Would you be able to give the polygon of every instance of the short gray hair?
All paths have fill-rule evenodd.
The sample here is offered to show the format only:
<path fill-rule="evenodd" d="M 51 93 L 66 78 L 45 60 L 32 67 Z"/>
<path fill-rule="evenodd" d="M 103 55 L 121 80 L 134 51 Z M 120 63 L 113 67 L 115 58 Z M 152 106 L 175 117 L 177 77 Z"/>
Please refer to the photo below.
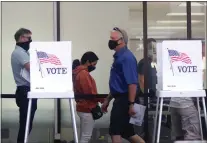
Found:
<path fill-rule="evenodd" d="M 113 29 L 113 30 L 119 32 L 122 36 L 123 40 L 127 46 L 128 42 L 128 37 L 127 32 L 123 29 L 116 27 L 114 28 Z"/>
<path fill-rule="evenodd" d="M 19 28 L 21 29 L 17 30 L 14 36 L 14 38 L 16 41 L 17 42 L 22 35 L 27 34 L 31 34 L 32 33 L 29 29 L 23 28 Z"/>

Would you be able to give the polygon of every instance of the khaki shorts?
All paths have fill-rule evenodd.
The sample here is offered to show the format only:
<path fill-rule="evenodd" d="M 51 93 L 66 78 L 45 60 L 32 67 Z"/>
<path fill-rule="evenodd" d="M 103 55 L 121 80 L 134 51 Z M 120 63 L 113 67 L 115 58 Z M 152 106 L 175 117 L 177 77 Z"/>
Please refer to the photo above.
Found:
<path fill-rule="evenodd" d="M 194 105 L 187 108 L 172 108 L 172 106 L 170 110 L 171 114 L 172 130 L 172 137 L 184 137 L 184 140 L 200 140 L 201 138 L 200 126 L 199 119 L 198 111 Z"/>

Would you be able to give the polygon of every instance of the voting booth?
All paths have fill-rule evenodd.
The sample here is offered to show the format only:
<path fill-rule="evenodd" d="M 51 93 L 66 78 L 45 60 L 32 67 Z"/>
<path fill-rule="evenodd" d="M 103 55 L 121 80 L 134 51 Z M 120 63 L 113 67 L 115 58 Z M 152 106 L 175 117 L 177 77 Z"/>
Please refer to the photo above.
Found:
<path fill-rule="evenodd" d="M 31 108 L 32 98 L 43 99 L 49 99 L 66 98 L 70 100 L 70 106 L 71 114 L 73 125 L 75 142 L 78 143 L 78 139 L 76 123 L 74 108 L 73 101 L 74 96 L 72 78 L 72 46 L 70 40 L 65 42 L 32 42 L 30 45 L 30 73 L 23 71 L 22 75 L 26 80 L 30 81 L 31 86 L 31 90 L 28 94 L 29 101 L 28 108 L 27 120 L 25 134 L 25 138 L 24 143 L 27 143 L 28 140 L 29 126 Z"/>
<path fill-rule="evenodd" d="M 176 41 L 164 41 L 161 43 L 157 44 L 157 90 L 156 95 L 157 97 L 156 114 L 154 122 L 153 139 L 153 143 L 155 142 L 155 139 L 157 136 L 156 143 L 159 143 L 161 125 L 161 121 L 163 105 L 163 98 L 190 97 L 196 97 L 198 105 L 199 116 L 201 116 L 200 108 L 199 103 L 199 98 L 202 98 L 203 107 L 204 111 L 204 116 L 207 124 L 206 112 L 206 107 L 204 98 L 206 95 L 203 89 L 203 73 L 202 50 L 202 45 L 201 41 L 197 40 L 178 40 Z M 200 121 L 201 132 L 202 130 L 201 119 Z M 158 127 L 157 126 L 157 119 L 158 119 Z M 157 134 L 155 133 L 157 129 Z M 201 134 L 201 135 L 203 139 L 203 135 Z M 159 115 L 159 120 L 158 117 L 158 113 Z"/>

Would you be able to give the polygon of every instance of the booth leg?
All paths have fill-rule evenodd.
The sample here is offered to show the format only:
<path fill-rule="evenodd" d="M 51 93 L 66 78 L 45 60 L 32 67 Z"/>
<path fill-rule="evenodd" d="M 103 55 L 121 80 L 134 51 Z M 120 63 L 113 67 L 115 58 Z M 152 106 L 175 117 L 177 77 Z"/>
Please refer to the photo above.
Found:
<path fill-rule="evenodd" d="M 202 101 L 203 105 L 204 115 L 206 127 L 206 131 L 207 129 L 207 113 L 206 108 L 205 99 L 206 98 L 202 97 Z"/>
<path fill-rule="evenodd" d="M 31 110 L 32 103 L 32 99 L 29 99 L 28 107 L 27 114 L 27 118 L 25 131 L 24 142 L 25 143 L 29 142 L 28 141 L 29 129 L 30 122 Z"/>
<path fill-rule="evenodd" d="M 156 106 L 156 110 L 154 122 L 153 134 L 152 143 L 155 143 L 156 134 L 157 124 L 158 111 L 159 105 L 159 99 L 160 99 L 158 96 Z"/>
<path fill-rule="evenodd" d="M 71 116 L 72 118 L 73 128 L 74 132 L 72 133 L 74 133 L 74 137 L 75 143 L 78 143 L 78 136 L 76 123 L 75 114 L 74 110 L 73 99 L 69 99 L 70 105 Z"/>
<path fill-rule="evenodd" d="M 160 106 L 159 115 L 158 126 L 157 135 L 157 139 L 156 143 L 159 143 L 160 137 L 161 123 L 162 114 L 163 106 L 163 97 L 161 97 Z"/>
<path fill-rule="evenodd" d="M 201 115 L 201 111 L 199 103 L 199 97 L 197 97 L 197 106 L 199 117 L 199 122 L 201 135 L 201 140 L 203 140 L 203 133 L 202 126 Z"/>

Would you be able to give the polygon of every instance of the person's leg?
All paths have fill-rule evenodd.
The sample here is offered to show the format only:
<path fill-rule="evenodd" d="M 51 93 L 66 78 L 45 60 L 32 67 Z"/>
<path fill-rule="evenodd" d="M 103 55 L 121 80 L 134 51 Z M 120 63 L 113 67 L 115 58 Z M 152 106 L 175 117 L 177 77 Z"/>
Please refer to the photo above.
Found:
<path fill-rule="evenodd" d="M 35 114 L 35 113 L 37 109 L 37 99 L 32 99 L 32 105 L 31 110 L 30 123 L 29 134 L 31 132 L 33 125 L 33 121 Z"/>
<path fill-rule="evenodd" d="M 122 137 L 126 139 L 131 143 L 145 143 L 145 142 L 139 135 L 135 134 L 135 132 L 132 124 L 129 123 L 129 121 L 130 117 L 129 116 L 127 121 L 126 119 L 124 131 L 122 134 Z"/>
<path fill-rule="evenodd" d="M 145 142 L 141 137 L 137 135 L 134 135 L 132 136 L 128 139 L 130 143 L 145 143 Z"/>
<path fill-rule="evenodd" d="M 183 136 L 184 136 L 182 131 L 181 118 L 179 114 L 178 115 L 178 110 L 180 109 L 174 108 L 171 107 L 170 109 L 171 117 L 171 133 L 173 138 L 174 136 L 175 140 L 183 140 Z"/>
<path fill-rule="evenodd" d="M 29 100 L 27 98 L 27 94 L 30 90 L 30 88 L 28 87 L 20 87 L 22 88 L 18 88 L 16 92 L 16 103 L 19 108 L 19 130 L 18 134 L 17 143 L 22 143 L 24 142 L 25 132 L 26 122 L 27 118 L 28 102 Z M 31 114 L 30 119 L 30 124 L 29 133 L 30 133 L 32 129 L 32 125 L 35 112 L 37 107 L 37 102 L 35 98 L 32 102 Z"/>
<path fill-rule="evenodd" d="M 129 123 L 130 117 L 128 113 L 129 108 L 128 101 L 128 97 L 126 96 L 127 97 L 122 97 L 114 101 L 114 102 L 111 114 L 110 131 L 111 136 L 112 134 L 112 143 L 121 143 L 122 141 L 122 137 L 128 140 L 132 143 L 145 143 L 145 141 L 139 136 L 135 134 L 134 127 L 133 125 Z"/>
<path fill-rule="evenodd" d="M 80 143 L 88 143 L 90 141 L 93 131 L 95 121 L 94 121 L 91 113 L 88 113 L 78 112 L 78 116 L 80 117 L 80 129 L 81 127 L 80 134 Z"/>
<path fill-rule="evenodd" d="M 120 143 L 122 142 L 122 138 L 121 135 L 124 129 L 123 126 L 124 120 L 123 120 L 124 118 L 123 117 L 125 116 L 124 112 L 125 112 L 129 113 L 128 112 L 127 110 L 123 108 L 122 104 L 121 100 L 122 101 L 121 97 L 116 99 L 115 98 L 111 112 L 110 119 L 109 134 L 111 135 L 112 143 Z"/>
<path fill-rule="evenodd" d="M 121 143 L 122 142 L 122 138 L 121 135 L 111 135 L 112 143 Z"/>
<path fill-rule="evenodd" d="M 18 132 L 17 143 L 22 143 L 24 142 L 25 128 L 26 124 L 27 112 L 28 105 L 27 92 L 29 91 L 29 87 L 28 89 L 23 87 L 18 87 L 15 94 L 16 96 L 16 103 L 19 108 L 19 130 Z"/>
<path fill-rule="evenodd" d="M 19 114 L 19 130 L 18 134 L 17 143 L 22 143 L 24 142 L 25 130 L 26 125 L 27 113 L 28 103 L 27 99 L 26 99 L 22 97 L 20 97 L 20 101 Z"/>
<path fill-rule="evenodd" d="M 182 126 L 182 128 L 184 132 L 184 140 L 199 140 L 201 139 L 201 135 L 199 123 L 199 116 L 198 111 L 194 105 L 192 106 L 187 108 L 183 108 L 179 110 L 181 111 L 179 112 L 181 116 Z"/>

